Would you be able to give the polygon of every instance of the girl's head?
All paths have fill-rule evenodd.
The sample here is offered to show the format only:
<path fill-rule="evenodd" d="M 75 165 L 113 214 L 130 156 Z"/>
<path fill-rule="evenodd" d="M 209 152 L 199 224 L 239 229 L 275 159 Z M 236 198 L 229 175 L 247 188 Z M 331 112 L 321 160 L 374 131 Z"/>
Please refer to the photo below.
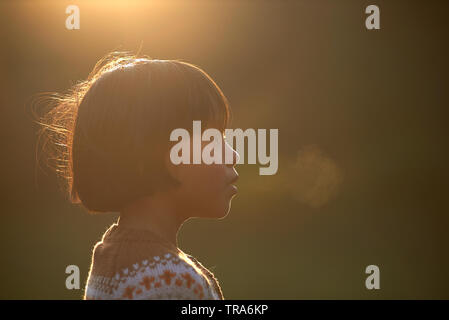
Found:
<path fill-rule="evenodd" d="M 169 139 L 171 131 L 177 128 L 191 129 L 193 120 L 201 120 L 203 128 L 217 128 L 223 132 L 228 124 L 230 111 L 227 100 L 220 89 L 206 73 L 194 65 L 176 60 L 154 60 L 146 57 L 140 58 L 125 54 L 112 54 L 97 63 L 87 80 L 76 85 L 67 94 L 52 96 L 52 109 L 42 119 L 45 148 L 50 152 L 50 159 L 55 159 L 53 165 L 66 180 L 72 202 L 81 204 L 91 212 L 119 212 L 136 200 L 158 194 L 168 194 L 177 204 L 195 216 L 220 217 L 227 213 L 233 193 L 230 183 L 236 176 L 234 165 L 173 165 L 168 155 L 172 144 Z M 224 143 L 225 148 L 231 147 Z"/>

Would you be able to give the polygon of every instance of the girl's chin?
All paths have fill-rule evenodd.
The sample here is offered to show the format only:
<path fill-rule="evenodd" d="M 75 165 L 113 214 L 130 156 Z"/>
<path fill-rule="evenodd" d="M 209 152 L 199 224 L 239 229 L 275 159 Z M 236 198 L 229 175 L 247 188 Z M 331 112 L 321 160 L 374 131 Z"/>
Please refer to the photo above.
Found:
<path fill-rule="evenodd" d="M 230 212 L 232 199 L 233 196 L 231 196 L 231 199 L 228 201 L 224 211 L 222 211 L 222 215 L 219 218 L 221 219 L 226 217 L 229 213 Z"/>
<path fill-rule="evenodd" d="M 210 207 L 209 208 L 205 207 L 198 211 L 196 211 L 198 215 L 197 217 L 202 218 L 207 218 L 220 219 L 225 218 L 228 214 L 230 212 L 232 199 L 235 195 L 236 194 L 226 194 L 221 200 L 221 205 Z"/>
<path fill-rule="evenodd" d="M 230 202 L 228 202 L 228 203 L 225 207 L 220 210 L 216 210 L 209 212 L 209 216 L 207 218 L 223 219 L 224 218 L 227 216 L 230 210 L 231 204 L 230 206 Z"/>

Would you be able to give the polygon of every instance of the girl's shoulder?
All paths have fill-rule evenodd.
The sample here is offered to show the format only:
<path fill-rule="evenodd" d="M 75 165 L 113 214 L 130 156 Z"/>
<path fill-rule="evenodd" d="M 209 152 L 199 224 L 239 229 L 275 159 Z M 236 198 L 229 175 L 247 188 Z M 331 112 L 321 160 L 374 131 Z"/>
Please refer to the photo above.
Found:
<path fill-rule="evenodd" d="M 112 227 L 105 234 L 102 240 L 95 246 L 85 294 L 85 299 L 222 299 L 221 291 L 213 275 L 191 256 L 150 234 L 141 234 L 140 230 L 132 235 Z"/>

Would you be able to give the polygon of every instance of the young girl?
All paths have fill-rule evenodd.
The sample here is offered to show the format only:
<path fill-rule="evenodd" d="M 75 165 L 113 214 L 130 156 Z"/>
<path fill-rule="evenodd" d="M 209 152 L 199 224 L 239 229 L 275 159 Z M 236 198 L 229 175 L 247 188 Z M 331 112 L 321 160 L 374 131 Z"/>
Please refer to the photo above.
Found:
<path fill-rule="evenodd" d="M 174 165 L 170 160 L 170 132 L 177 128 L 191 129 L 193 120 L 200 120 L 203 128 L 215 128 L 224 132 L 229 120 L 229 106 L 221 90 L 206 73 L 194 65 L 176 60 L 158 60 L 114 53 L 99 61 L 87 80 L 74 86 L 67 94 L 53 97 L 54 106 L 43 119 L 43 130 L 51 158 L 58 159 L 56 166 L 67 180 L 72 202 L 80 203 L 90 212 L 120 212 L 120 218 L 104 234 L 101 241 L 95 245 L 84 298 L 89 299 L 224 299 L 220 287 L 213 274 L 194 258 L 179 249 L 177 243 L 177 233 L 184 221 L 192 217 L 222 218 L 229 212 L 231 198 L 236 194 L 235 182 L 238 176 L 234 168 L 238 160 L 236 152 L 223 140 L 224 152 L 232 152 L 234 162 L 230 164 L 186 164 Z"/>

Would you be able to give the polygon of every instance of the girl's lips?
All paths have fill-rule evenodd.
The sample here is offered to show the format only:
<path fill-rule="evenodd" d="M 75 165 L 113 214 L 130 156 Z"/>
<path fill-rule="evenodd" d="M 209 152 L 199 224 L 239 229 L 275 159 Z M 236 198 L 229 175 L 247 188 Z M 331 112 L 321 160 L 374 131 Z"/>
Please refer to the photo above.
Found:
<path fill-rule="evenodd" d="M 232 177 L 233 178 L 229 180 L 229 184 L 233 184 L 234 183 L 238 180 L 239 176 L 240 175 L 236 174 Z"/>
<path fill-rule="evenodd" d="M 239 176 L 235 171 L 234 174 L 233 173 L 232 178 L 229 179 L 226 186 L 230 191 L 233 194 L 231 195 L 235 195 L 238 191 L 238 189 L 237 187 L 234 183 L 238 180 Z"/>
<path fill-rule="evenodd" d="M 232 191 L 231 192 L 233 195 L 237 193 L 238 191 L 238 190 L 237 186 L 236 186 L 232 184 L 228 186 L 230 187 L 228 188 Z"/>

